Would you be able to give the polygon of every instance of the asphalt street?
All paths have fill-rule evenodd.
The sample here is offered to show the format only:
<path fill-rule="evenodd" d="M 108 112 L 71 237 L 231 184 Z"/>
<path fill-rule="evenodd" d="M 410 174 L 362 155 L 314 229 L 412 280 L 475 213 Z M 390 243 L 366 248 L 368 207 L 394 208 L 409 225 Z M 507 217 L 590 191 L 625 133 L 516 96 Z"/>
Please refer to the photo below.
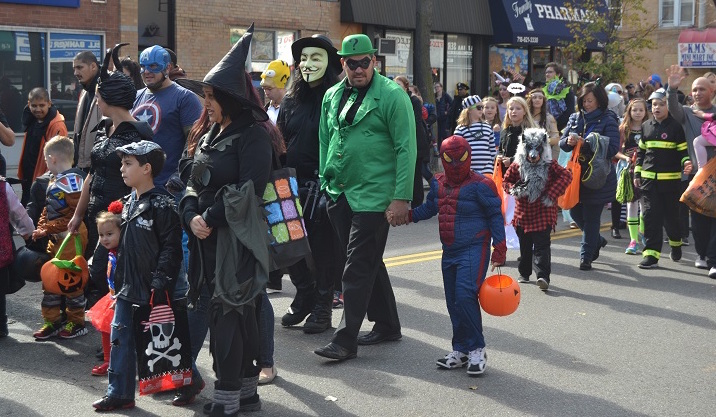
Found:
<path fill-rule="evenodd" d="M 357 359 L 337 363 L 318 357 L 312 350 L 329 342 L 332 332 L 306 336 L 299 327 L 283 328 L 279 323 L 295 292 L 286 275 L 281 293 L 269 295 L 276 313 L 275 358 L 279 374 L 273 384 L 259 388 L 264 407 L 256 416 L 645 416 L 712 416 L 716 407 L 716 283 L 694 267 L 694 246 L 685 247 L 682 262 L 669 261 L 667 247 L 659 269 L 646 271 L 636 268 L 640 257 L 623 254 L 628 241 L 611 239 L 591 272 L 579 272 L 579 236 L 560 223 L 552 245 L 552 285 L 546 294 L 533 283 L 521 285 L 522 297 L 518 310 L 509 317 L 482 315 L 488 355 L 487 371 L 480 377 L 469 377 L 464 370 L 440 371 L 434 362 L 450 350 L 451 329 L 443 296 L 437 223 L 435 219 L 418 224 L 391 229 L 385 259 L 393 283 L 403 328 L 403 340 L 359 348 Z M 11 336 L 0 340 L 0 416 L 95 416 L 91 403 L 105 394 L 106 378 L 89 376 L 100 339 L 94 328 L 87 336 L 71 340 L 34 341 L 31 334 L 40 326 L 40 284 L 29 284 L 18 293 L 7 297 Z M 117 414 L 139 416 L 200 416 L 203 405 L 213 397 L 210 383 L 191 407 L 172 407 L 170 393 L 137 398 L 137 407 Z M 207 341 L 198 363 L 208 383 L 213 377 Z M 508 262 L 503 272 L 516 278 L 516 250 L 508 250 Z M 341 310 L 334 310 L 333 325 L 339 323 Z M 610 212 L 605 210 L 602 221 L 606 223 Z M 372 328 L 366 320 L 363 331 Z"/>

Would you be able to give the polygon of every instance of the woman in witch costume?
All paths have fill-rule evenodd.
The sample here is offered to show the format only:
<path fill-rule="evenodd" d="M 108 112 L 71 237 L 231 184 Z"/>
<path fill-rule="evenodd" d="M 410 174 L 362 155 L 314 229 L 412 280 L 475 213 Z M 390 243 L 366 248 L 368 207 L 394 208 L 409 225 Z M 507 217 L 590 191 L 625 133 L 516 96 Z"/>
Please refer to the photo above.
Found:
<path fill-rule="evenodd" d="M 88 305 L 92 305 L 107 292 L 106 277 L 106 268 L 108 257 L 108 250 L 101 245 L 97 245 L 98 235 L 96 224 L 96 216 L 102 211 L 106 211 L 110 203 L 130 193 L 131 189 L 124 182 L 120 172 L 121 160 L 116 153 L 116 148 L 135 142 L 152 139 L 153 135 L 151 128 L 146 122 L 138 121 L 130 114 L 137 93 L 132 80 L 122 72 L 122 66 L 118 57 L 119 49 L 128 43 L 116 45 L 105 57 L 97 84 L 96 93 L 99 108 L 104 118 L 96 128 L 98 132 L 91 154 L 91 165 L 89 174 L 85 179 L 78 204 L 73 217 L 68 225 L 68 231 L 75 233 L 83 220 L 88 230 L 88 241 L 84 256 L 87 260 L 94 255 L 90 276 L 90 281 L 86 290 Z M 110 73 L 107 69 L 112 58 L 116 70 Z"/>
<path fill-rule="evenodd" d="M 244 411 L 259 410 L 261 404 L 256 391 L 259 369 L 253 362 L 258 357 L 259 339 L 255 308 L 256 298 L 264 288 L 268 279 L 268 229 L 261 208 L 262 196 L 271 173 L 272 149 L 270 136 L 258 122 L 269 119 L 263 108 L 249 100 L 244 75 L 245 62 L 253 33 L 253 24 L 220 62 L 207 74 L 202 82 L 185 79 L 176 80 L 179 84 L 204 97 L 204 104 L 212 125 L 197 144 L 185 195 L 180 204 L 181 220 L 189 236 L 189 301 L 195 303 L 203 286 L 208 285 L 212 296 L 209 308 L 210 343 L 217 380 L 215 386 L 213 402 L 206 407 L 212 416 L 237 415 L 240 408 Z"/>

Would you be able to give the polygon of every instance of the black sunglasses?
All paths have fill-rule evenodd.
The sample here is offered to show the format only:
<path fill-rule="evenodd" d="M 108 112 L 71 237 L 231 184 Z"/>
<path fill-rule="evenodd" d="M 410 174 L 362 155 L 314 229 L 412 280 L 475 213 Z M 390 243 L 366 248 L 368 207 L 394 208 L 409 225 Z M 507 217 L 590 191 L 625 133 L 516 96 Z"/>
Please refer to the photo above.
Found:
<path fill-rule="evenodd" d="M 368 69 L 372 61 L 371 57 L 365 57 L 359 61 L 358 60 L 350 59 L 350 58 L 345 60 L 345 62 L 347 66 L 351 71 L 355 71 L 356 70 L 360 67 L 366 70 Z"/>

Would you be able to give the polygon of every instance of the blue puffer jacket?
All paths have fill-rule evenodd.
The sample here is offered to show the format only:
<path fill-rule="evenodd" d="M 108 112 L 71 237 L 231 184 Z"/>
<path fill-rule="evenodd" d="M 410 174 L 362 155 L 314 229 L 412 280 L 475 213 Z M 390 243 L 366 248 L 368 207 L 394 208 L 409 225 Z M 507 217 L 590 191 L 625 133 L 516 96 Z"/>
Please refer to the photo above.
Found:
<path fill-rule="evenodd" d="M 578 133 L 581 137 L 585 137 L 590 133 L 594 132 L 604 136 L 609 137 L 609 145 L 607 153 L 607 159 L 610 160 L 615 156 L 619 149 L 620 137 L 618 126 L 618 118 L 612 111 L 608 110 L 597 109 L 588 113 L 577 112 L 571 115 L 562 137 L 559 143 L 560 148 L 565 151 L 569 152 L 573 150 L 573 146 L 567 145 L 567 139 L 571 132 Z M 584 204 L 604 204 L 615 199 L 617 180 L 615 170 L 611 170 L 604 185 L 600 190 L 595 190 L 584 187 L 580 187 L 580 202 Z M 588 146 L 583 145 L 580 154 L 584 156 L 587 160 L 591 157 L 592 153 Z"/>

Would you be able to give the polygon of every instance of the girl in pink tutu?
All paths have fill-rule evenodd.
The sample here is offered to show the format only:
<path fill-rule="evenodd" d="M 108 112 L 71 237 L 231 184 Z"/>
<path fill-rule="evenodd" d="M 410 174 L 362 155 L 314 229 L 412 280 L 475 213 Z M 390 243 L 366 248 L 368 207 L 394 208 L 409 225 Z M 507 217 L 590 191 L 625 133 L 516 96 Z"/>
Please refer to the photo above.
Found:
<path fill-rule="evenodd" d="M 114 312 L 115 295 L 114 276 L 116 265 L 116 255 L 120 240 L 121 215 L 123 207 L 121 201 L 114 201 L 109 206 L 107 211 L 103 211 L 98 214 L 96 221 L 99 237 L 99 243 L 109 251 L 107 267 L 107 282 L 109 287 L 109 291 L 107 295 L 93 306 L 89 313 L 90 318 L 93 324 L 101 334 L 104 359 L 103 363 L 93 367 L 91 374 L 97 376 L 104 376 L 108 374 L 110 350 L 111 349 L 110 338 L 110 324 L 113 318 Z"/>

